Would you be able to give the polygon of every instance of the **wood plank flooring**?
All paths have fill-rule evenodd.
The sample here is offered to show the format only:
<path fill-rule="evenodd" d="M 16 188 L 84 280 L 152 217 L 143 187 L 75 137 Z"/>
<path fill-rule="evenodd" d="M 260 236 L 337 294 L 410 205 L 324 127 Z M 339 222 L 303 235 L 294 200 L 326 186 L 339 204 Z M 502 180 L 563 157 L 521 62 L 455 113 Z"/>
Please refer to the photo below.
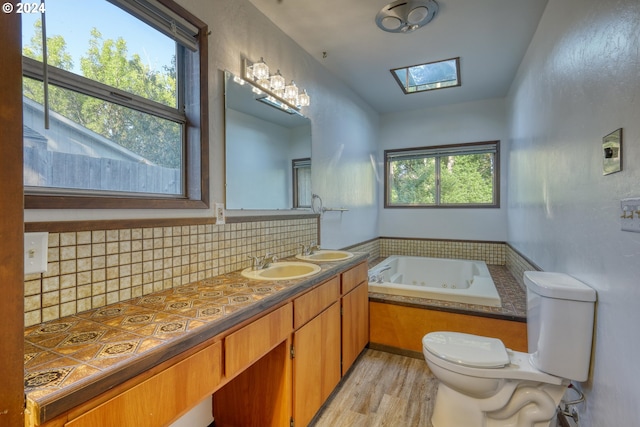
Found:
<path fill-rule="evenodd" d="M 412 358 L 371 349 L 365 349 L 346 379 L 344 380 L 312 424 L 313 427 L 371 427 L 375 426 L 432 427 L 430 420 L 437 389 L 437 380 L 430 372 L 424 360 Z"/>

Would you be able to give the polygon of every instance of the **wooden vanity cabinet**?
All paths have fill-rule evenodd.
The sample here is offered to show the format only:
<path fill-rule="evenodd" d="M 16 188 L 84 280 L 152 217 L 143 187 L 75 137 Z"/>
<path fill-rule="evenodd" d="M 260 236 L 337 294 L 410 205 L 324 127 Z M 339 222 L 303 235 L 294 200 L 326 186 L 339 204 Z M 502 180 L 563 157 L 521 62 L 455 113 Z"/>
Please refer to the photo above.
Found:
<path fill-rule="evenodd" d="M 213 410 L 217 426 L 307 426 L 368 342 L 369 321 L 368 312 L 367 263 L 365 261 L 287 301 L 267 314 L 259 315 L 227 334 L 222 334 L 183 353 L 46 422 L 42 427 L 162 426 L 168 425 L 208 396 L 213 394 Z M 31 406 L 25 415 L 25 426 L 38 426 L 38 408 Z"/>
<path fill-rule="evenodd" d="M 291 361 L 289 356 L 293 326 L 293 303 L 289 303 L 243 327 L 225 338 L 225 380 L 231 380 L 213 396 L 213 410 L 216 427 L 247 426 L 258 426 L 263 427 L 288 425 L 291 417 Z"/>
<path fill-rule="evenodd" d="M 366 261 L 316 286 L 303 294 L 293 298 L 292 334 L 287 342 L 290 346 L 289 354 L 285 355 L 283 346 L 279 346 L 246 369 L 217 392 L 213 397 L 214 416 L 217 427 L 240 426 L 307 426 L 338 384 L 341 379 L 367 344 L 369 332 L 367 266 Z M 229 337 L 225 340 L 226 358 L 232 357 L 228 346 Z M 288 404 L 291 409 L 288 416 L 283 413 Z M 227 360 L 225 365 L 235 364 Z"/>
<path fill-rule="evenodd" d="M 196 405 L 217 389 L 222 377 L 222 342 L 217 342 L 198 352 L 119 394 L 85 413 L 82 406 L 69 414 L 70 421 L 65 423 L 63 427 L 145 426 L 158 426 L 167 425 L 181 415 Z M 74 417 L 74 412 L 82 414 Z"/>
<path fill-rule="evenodd" d="M 341 356 L 340 306 L 339 302 L 340 292 L 340 278 L 336 277 L 294 300 L 294 312 L 297 329 L 294 333 L 292 350 L 293 362 L 293 417 L 296 426 L 306 426 L 327 399 L 340 380 L 341 376 L 340 362 Z"/>
<path fill-rule="evenodd" d="M 342 376 L 347 372 L 369 341 L 369 314 L 368 291 L 368 274 L 367 263 L 365 262 L 341 274 L 342 296 L 341 300 L 342 312 L 341 336 L 342 354 Z"/>

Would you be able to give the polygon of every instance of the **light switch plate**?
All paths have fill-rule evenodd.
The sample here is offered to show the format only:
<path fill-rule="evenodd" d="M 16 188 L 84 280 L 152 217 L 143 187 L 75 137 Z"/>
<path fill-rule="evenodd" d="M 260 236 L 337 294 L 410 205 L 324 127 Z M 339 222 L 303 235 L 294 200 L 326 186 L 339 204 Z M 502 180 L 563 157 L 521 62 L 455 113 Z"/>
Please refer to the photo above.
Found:
<path fill-rule="evenodd" d="M 43 273 L 47 271 L 48 239 L 48 232 L 24 233 L 24 274 Z"/>
<path fill-rule="evenodd" d="M 626 199 L 622 199 L 621 202 L 620 218 L 622 231 L 639 232 L 640 234 L 640 198 L 630 198 Z"/>

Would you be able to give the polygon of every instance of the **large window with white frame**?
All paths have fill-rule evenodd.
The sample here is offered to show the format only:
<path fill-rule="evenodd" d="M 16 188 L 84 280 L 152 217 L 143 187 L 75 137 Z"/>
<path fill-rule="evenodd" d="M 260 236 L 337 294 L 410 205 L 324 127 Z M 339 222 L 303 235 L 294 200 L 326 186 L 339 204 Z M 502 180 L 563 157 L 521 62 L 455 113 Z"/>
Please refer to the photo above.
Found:
<path fill-rule="evenodd" d="M 499 141 L 388 150 L 384 151 L 385 165 L 385 208 L 415 207 L 420 208 L 439 208 L 464 207 L 491 208 L 500 206 L 499 189 Z"/>
<path fill-rule="evenodd" d="M 23 111 L 25 207 L 30 208 L 154 208 L 206 207 L 208 203 L 207 115 L 206 100 L 207 26 L 171 0 L 88 0 L 84 1 L 48 0 L 43 14 L 23 14 Z"/>

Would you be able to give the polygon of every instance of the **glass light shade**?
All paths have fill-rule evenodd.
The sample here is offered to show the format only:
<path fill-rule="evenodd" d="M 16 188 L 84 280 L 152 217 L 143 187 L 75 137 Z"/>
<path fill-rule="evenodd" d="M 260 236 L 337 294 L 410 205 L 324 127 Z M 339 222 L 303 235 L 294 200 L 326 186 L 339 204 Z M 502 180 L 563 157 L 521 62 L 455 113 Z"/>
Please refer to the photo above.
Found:
<path fill-rule="evenodd" d="M 310 104 L 310 98 L 305 89 L 302 94 L 299 94 L 298 99 L 298 105 L 301 106 L 309 106 Z"/>
<path fill-rule="evenodd" d="M 257 82 L 257 84 L 266 89 L 269 89 L 270 85 L 270 81 L 267 77 L 267 79 L 259 79 Z"/>
<path fill-rule="evenodd" d="M 247 65 L 245 69 L 245 77 L 250 80 L 252 80 L 254 77 L 253 71 L 253 67 L 249 65 Z"/>
<path fill-rule="evenodd" d="M 278 70 L 275 74 L 270 77 L 270 85 L 271 89 L 275 92 L 275 91 L 280 90 L 284 88 L 286 83 L 285 78 L 280 74 L 280 70 Z"/>
<path fill-rule="evenodd" d="M 428 16 L 429 11 L 425 6 L 420 6 L 415 8 L 410 11 L 407 17 L 407 22 L 411 25 L 419 24 L 422 21 Z"/>
<path fill-rule="evenodd" d="M 290 85 L 285 86 L 284 91 L 284 98 L 289 101 L 296 101 L 298 96 L 298 89 L 294 82 L 292 81 Z"/>
<path fill-rule="evenodd" d="M 253 75 L 256 80 L 270 79 L 269 78 L 269 68 L 262 57 L 260 61 L 253 64 Z"/>

